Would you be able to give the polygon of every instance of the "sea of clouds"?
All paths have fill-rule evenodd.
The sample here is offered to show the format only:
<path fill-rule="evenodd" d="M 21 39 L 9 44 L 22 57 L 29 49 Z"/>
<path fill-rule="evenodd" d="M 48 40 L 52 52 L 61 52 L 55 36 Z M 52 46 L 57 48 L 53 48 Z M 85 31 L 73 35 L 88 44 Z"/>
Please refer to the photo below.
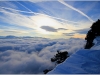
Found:
<path fill-rule="evenodd" d="M 84 39 L 75 38 L 65 39 L 55 39 L 39 38 L 14 38 L 10 39 L 4 38 L 6 39 L 0 39 L 0 74 L 43 74 L 43 70 L 48 69 L 52 69 L 56 66 L 55 63 L 51 62 L 51 60 L 50 60 L 57 52 L 57 50 L 62 51 L 68 51 L 69 55 L 73 54 L 74 53 L 78 50 L 83 49 L 85 44 L 86 43 Z"/>

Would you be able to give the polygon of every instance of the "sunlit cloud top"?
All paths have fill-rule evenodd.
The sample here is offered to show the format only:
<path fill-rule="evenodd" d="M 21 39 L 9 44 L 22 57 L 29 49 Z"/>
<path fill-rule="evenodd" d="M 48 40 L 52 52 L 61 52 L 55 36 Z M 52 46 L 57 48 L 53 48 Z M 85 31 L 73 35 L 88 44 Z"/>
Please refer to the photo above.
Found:
<path fill-rule="evenodd" d="M 56 1 L 44 0 L 30 0 L 26 1 L 0 1 L 0 35 L 3 36 L 9 35 L 24 36 L 42 37 L 49 38 L 68 38 L 72 37 L 79 38 L 84 38 L 86 34 L 93 22 L 100 18 L 100 1 L 66 1 L 60 0 Z"/>

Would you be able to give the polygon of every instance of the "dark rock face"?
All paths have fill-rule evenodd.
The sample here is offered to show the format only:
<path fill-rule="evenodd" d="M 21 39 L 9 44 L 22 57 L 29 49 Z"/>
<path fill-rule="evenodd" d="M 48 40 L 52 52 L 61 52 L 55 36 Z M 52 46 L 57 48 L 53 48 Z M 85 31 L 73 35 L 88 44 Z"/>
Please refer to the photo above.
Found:
<path fill-rule="evenodd" d="M 98 18 L 98 21 L 94 22 L 90 28 L 91 28 L 88 32 L 86 36 L 85 40 L 87 40 L 87 42 L 85 46 L 85 49 L 89 49 L 94 45 L 93 42 L 93 40 L 97 37 L 95 36 L 100 36 L 100 20 Z"/>
<path fill-rule="evenodd" d="M 61 63 L 65 61 L 69 56 L 68 57 L 68 52 L 66 51 L 63 52 L 57 51 L 57 54 L 53 56 L 55 57 L 51 58 L 51 62 L 55 62 L 56 64 L 56 65 Z M 45 73 L 43 74 L 46 74 L 53 69 L 46 69 L 42 71 Z"/>
<path fill-rule="evenodd" d="M 46 69 L 42 72 L 44 72 L 44 74 L 46 74 L 50 71 L 52 70 Z"/>
<path fill-rule="evenodd" d="M 51 59 L 52 62 L 57 62 L 55 63 L 59 64 L 65 61 L 65 60 L 68 56 L 69 58 L 68 53 L 67 51 L 61 52 L 57 51 L 57 54 L 52 58 Z"/>

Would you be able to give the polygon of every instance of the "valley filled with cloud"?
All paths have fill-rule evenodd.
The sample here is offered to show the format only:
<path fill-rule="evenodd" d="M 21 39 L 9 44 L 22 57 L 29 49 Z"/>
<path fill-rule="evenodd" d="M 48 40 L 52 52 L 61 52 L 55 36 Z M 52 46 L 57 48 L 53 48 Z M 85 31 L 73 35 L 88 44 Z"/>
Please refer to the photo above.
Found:
<path fill-rule="evenodd" d="M 43 74 L 43 70 L 48 69 L 52 69 L 56 66 L 54 62 L 50 62 L 52 61 L 50 60 L 57 52 L 57 50 L 62 51 L 68 51 L 69 55 L 70 55 L 76 52 L 77 50 L 82 49 L 83 49 L 85 42 L 85 41 L 86 40 L 77 38 L 63 39 L 50 39 L 37 37 L 31 38 L 26 38 L 22 37 L 24 38 L 4 38 L 0 39 L 0 74 Z"/>

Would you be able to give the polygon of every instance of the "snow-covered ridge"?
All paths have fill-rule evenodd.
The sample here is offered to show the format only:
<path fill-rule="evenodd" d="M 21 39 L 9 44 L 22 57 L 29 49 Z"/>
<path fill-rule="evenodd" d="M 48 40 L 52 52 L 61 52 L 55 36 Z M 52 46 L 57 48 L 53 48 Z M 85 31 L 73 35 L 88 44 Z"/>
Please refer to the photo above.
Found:
<path fill-rule="evenodd" d="M 91 50 L 95 49 L 96 50 L 100 50 L 100 36 L 99 36 L 95 38 L 93 42 L 94 42 L 95 45 L 92 47 L 91 46 Z"/>
<path fill-rule="evenodd" d="M 83 49 L 79 50 L 75 53 L 73 54 L 67 59 L 62 63 L 57 66 L 53 70 L 48 73 L 49 74 L 100 74 L 100 37 L 96 37 L 94 40 L 95 45 L 90 49 Z"/>

